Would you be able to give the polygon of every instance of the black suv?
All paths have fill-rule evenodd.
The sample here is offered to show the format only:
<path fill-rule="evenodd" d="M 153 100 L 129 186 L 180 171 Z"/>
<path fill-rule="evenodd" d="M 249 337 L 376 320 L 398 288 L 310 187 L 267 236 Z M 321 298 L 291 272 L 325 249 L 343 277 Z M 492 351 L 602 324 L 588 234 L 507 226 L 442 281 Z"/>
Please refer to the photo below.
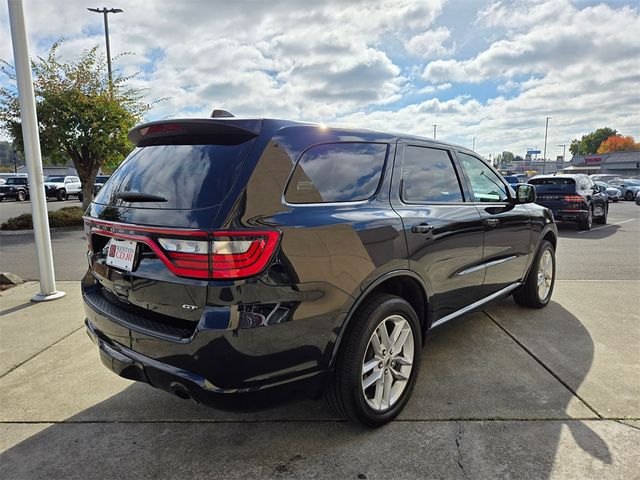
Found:
<path fill-rule="evenodd" d="M 18 201 L 24 201 L 29 199 L 29 186 L 27 177 L 8 177 L 4 185 L 0 185 L 0 202 L 5 199 L 12 198 Z"/>
<path fill-rule="evenodd" d="M 540 175 L 529 180 L 529 184 L 535 185 L 537 194 L 537 203 L 546 207 L 552 211 L 556 221 L 577 223 L 579 229 L 590 230 L 594 221 L 599 224 L 606 224 L 608 213 L 608 198 L 606 193 L 601 192 L 599 188 L 589 176 L 582 174 L 563 174 L 559 175 Z"/>
<path fill-rule="evenodd" d="M 557 229 L 550 211 L 535 204 L 535 188 L 525 184 L 513 191 L 496 171 L 470 150 L 423 138 L 270 119 L 217 118 L 155 122 L 136 127 L 128 136 L 137 147 L 108 180 L 86 212 L 85 223 L 90 267 L 82 282 L 88 334 L 99 347 L 102 362 L 118 374 L 205 404 L 235 408 L 237 401 L 255 408 L 266 397 L 289 395 L 296 390 L 314 398 L 324 391 L 337 413 L 376 426 L 397 416 L 411 395 L 418 372 L 423 339 L 431 328 L 511 293 L 522 306 L 543 307 L 549 302 L 554 284 Z"/>

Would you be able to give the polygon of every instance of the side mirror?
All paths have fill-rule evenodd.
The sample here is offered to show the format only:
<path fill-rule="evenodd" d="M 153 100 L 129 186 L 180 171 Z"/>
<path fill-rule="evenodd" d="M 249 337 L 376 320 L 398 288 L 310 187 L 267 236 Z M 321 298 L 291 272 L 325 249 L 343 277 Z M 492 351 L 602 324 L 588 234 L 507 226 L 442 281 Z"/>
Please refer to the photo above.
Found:
<path fill-rule="evenodd" d="M 530 184 L 518 184 L 515 188 L 516 197 L 515 198 L 515 203 L 522 204 L 531 203 L 535 203 L 536 199 L 536 193 L 535 186 Z"/>

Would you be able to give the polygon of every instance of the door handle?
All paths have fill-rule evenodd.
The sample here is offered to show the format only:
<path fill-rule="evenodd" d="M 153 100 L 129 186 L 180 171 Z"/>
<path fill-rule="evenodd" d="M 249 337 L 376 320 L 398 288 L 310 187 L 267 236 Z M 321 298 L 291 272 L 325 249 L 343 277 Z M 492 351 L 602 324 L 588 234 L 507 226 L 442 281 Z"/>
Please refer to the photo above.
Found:
<path fill-rule="evenodd" d="M 494 227 L 498 225 L 500 221 L 499 219 L 495 218 L 488 218 L 484 220 L 485 225 L 492 227 Z"/>
<path fill-rule="evenodd" d="M 425 223 L 423 223 L 416 225 L 412 226 L 411 231 L 414 233 L 427 234 L 432 232 L 433 228 L 432 226 Z"/>

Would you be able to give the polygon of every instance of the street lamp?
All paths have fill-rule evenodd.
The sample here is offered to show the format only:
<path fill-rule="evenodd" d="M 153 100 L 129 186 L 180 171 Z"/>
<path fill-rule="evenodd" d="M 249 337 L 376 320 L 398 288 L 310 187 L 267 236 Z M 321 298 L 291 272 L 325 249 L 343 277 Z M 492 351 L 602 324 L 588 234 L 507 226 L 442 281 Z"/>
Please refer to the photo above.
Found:
<path fill-rule="evenodd" d="M 433 136 L 434 140 L 436 139 L 437 129 L 437 124 L 433 124 L 432 127 L 433 125 Z"/>
<path fill-rule="evenodd" d="M 543 174 L 545 173 L 546 161 L 546 157 L 547 137 L 549 120 L 552 117 L 546 117 L 545 137 L 544 143 L 543 158 Z"/>
<path fill-rule="evenodd" d="M 113 9 L 115 8 L 108 9 L 104 6 L 102 9 L 96 8 L 87 8 L 87 10 L 97 13 L 102 13 L 104 17 L 104 24 L 106 43 L 107 60 L 108 64 L 108 69 L 109 87 L 111 92 L 113 82 L 112 77 L 111 55 L 110 50 L 109 32 L 108 25 L 108 13 L 114 13 L 114 14 L 123 12 L 123 9 Z"/>

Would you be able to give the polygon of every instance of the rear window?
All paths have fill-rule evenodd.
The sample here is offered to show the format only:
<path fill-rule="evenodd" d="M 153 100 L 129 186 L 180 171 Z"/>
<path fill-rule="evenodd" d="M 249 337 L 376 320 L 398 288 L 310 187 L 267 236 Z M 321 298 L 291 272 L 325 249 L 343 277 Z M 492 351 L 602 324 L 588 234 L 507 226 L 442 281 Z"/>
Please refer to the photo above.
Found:
<path fill-rule="evenodd" d="M 180 209 L 192 209 L 209 207 L 221 203 L 242 172 L 245 160 L 254 142 L 252 139 L 236 145 L 159 145 L 140 147 L 133 150 L 100 190 L 94 202 L 105 205 L 126 205 L 141 208 Z M 161 202 L 145 201 L 125 201 L 115 197 L 120 192 L 133 192 L 163 197 L 166 201 Z"/>
<path fill-rule="evenodd" d="M 536 186 L 536 193 L 553 192 L 575 192 L 575 180 L 572 178 L 532 178 L 528 183 Z"/>
<path fill-rule="evenodd" d="M 285 194 L 286 201 L 293 204 L 359 201 L 369 199 L 376 191 L 381 177 L 387 150 L 387 144 L 367 143 L 355 143 L 332 143 L 313 146 L 303 153 L 295 168 L 288 185 Z"/>

